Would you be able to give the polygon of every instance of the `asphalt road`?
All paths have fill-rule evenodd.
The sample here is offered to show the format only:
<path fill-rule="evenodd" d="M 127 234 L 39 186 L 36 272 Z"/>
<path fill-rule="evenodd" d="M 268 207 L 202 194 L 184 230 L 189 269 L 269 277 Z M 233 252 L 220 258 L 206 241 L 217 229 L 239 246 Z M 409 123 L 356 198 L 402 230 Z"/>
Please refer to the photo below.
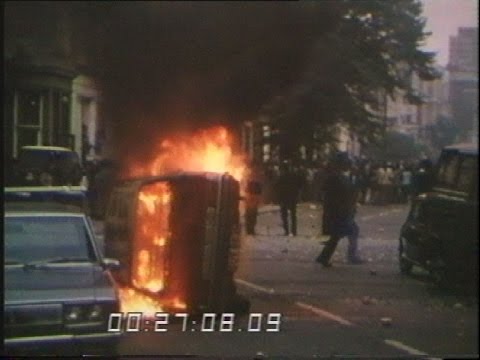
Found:
<path fill-rule="evenodd" d="M 427 274 L 415 268 L 413 277 L 401 276 L 398 269 L 397 249 L 399 229 L 407 214 L 407 207 L 403 205 L 359 207 L 357 218 L 361 231 L 360 245 L 361 255 L 367 262 L 360 265 L 350 265 L 345 262 L 347 240 L 341 241 L 333 258 L 334 267 L 326 269 L 313 262 L 321 247 L 320 229 L 321 209 L 303 203 L 299 208 L 299 235 L 295 237 L 283 237 L 277 207 L 265 207 L 260 214 L 256 237 L 244 237 L 240 265 L 237 275 L 238 291 L 251 301 L 250 313 L 236 319 L 231 332 L 202 332 L 200 323 L 183 328 L 179 322 L 169 325 L 167 333 L 152 332 L 128 333 L 121 343 L 120 353 L 135 355 L 198 355 L 207 357 L 266 358 L 316 358 L 353 356 L 366 358 L 409 357 L 420 355 L 431 358 L 458 357 L 478 357 L 478 297 L 466 294 L 439 291 L 429 283 Z M 266 332 L 277 327 L 276 314 L 281 314 L 279 332 Z M 249 330 L 261 329 L 255 333 Z M 257 323 L 261 316 L 262 324 Z"/>

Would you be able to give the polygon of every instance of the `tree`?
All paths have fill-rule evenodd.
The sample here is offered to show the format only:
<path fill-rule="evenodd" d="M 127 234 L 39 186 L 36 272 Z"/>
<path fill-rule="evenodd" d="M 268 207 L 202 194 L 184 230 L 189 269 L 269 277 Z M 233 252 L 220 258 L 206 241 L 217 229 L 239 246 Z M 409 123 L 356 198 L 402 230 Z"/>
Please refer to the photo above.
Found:
<path fill-rule="evenodd" d="M 453 118 L 443 115 L 439 115 L 436 122 L 428 126 L 427 130 L 433 146 L 438 150 L 441 150 L 442 148 L 455 142 L 457 138 L 460 134 L 460 129 L 453 119 Z"/>
<path fill-rule="evenodd" d="M 419 47 L 428 34 L 424 32 L 425 20 L 422 16 L 422 3 L 417 0 L 383 1 L 369 0 L 363 1 L 346 0 L 336 2 L 338 16 L 335 27 L 318 38 L 313 51 L 310 65 L 303 78 L 284 98 L 284 103 L 273 109 L 271 116 L 280 122 L 285 132 L 298 135 L 290 138 L 290 142 L 301 143 L 312 137 L 314 127 L 319 124 L 329 132 L 334 124 L 340 123 L 359 135 L 367 143 L 380 141 L 384 134 L 384 122 L 382 107 L 387 96 L 394 98 L 398 90 L 403 90 L 408 101 L 412 103 L 421 103 L 421 99 L 412 87 L 410 79 L 414 72 L 423 80 L 438 78 L 440 74 L 433 67 L 434 53 L 422 51 Z M 311 6 L 328 6 L 329 2 L 318 2 Z"/>
<path fill-rule="evenodd" d="M 416 160 L 423 154 L 427 153 L 426 147 L 415 142 L 414 138 L 408 135 L 394 131 L 387 131 L 383 140 L 375 144 L 369 144 L 364 147 L 364 155 L 375 161 L 383 161 L 381 162 L 390 161 L 397 162 L 401 160 Z"/>
<path fill-rule="evenodd" d="M 284 104 L 272 107 L 272 116 L 284 133 L 288 135 L 285 146 L 292 149 L 312 141 L 314 135 L 332 142 L 335 125 L 340 122 L 369 141 L 379 139 L 383 130 L 381 107 L 384 96 L 393 96 L 396 89 L 405 89 L 409 101 L 419 101 L 408 80 L 410 74 L 416 71 L 423 79 L 436 77 L 432 64 L 434 55 L 418 49 L 427 34 L 423 32 L 425 21 L 421 16 L 421 0 L 327 0 L 315 2 L 48 2 L 39 6 L 51 8 L 48 17 L 41 17 L 40 25 L 50 23 L 53 17 L 70 14 L 74 22 L 65 28 L 73 33 L 72 52 L 87 53 L 77 61 L 94 69 L 102 89 L 102 116 L 107 122 L 119 152 L 152 148 L 149 139 L 163 136 L 172 128 L 204 126 L 220 120 L 234 125 L 257 117 L 260 109 L 279 95 L 283 95 Z M 25 30 L 21 16 L 9 17 L 10 28 Z M 16 7 L 20 16 L 26 12 L 24 2 L 9 2 L 9 7 Z M 59 36 L 46 38 L 40 43 L 61 40 Z M 34 42 L 38 42 L 36 32 L 31 33 Z M 30 17 L 37 13 L 29 9 Z M 319 136 L 319 127 L 325 134 Z"/>

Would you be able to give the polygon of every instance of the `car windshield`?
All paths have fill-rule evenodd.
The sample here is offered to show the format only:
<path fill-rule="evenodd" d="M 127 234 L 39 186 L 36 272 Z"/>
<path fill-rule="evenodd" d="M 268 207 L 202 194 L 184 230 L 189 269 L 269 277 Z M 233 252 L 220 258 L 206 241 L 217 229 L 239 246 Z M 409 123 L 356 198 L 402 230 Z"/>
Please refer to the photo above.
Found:
<path fill-rule="evenodd" d="M 81 217 L 65 216 L 6 216 L 4 226 L 4 237 L 5 261 L 6 265 L 13 264 L 24 264 L 34 262 L 62 262 L 62 260 L 69 261 L 95 261 L 95 256 L 84 221 Z"/>

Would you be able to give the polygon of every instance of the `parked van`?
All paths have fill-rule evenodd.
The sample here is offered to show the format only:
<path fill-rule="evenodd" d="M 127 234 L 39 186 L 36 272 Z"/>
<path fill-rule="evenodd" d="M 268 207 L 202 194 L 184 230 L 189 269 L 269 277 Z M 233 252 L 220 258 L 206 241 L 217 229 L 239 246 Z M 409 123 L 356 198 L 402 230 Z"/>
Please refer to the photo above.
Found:
<path fill-rule="evenodd" d="M 399 246 L 400 271 L 405 274 L 409 274 L 414 264 L 429 270 L 434 281 L 439 285 L 453 285 L 466 281 L 478 283 L 478 269 L 479 250 L 478 227 L 478 144 L 458 144 L 444 148 L 436 168 L 433 190 L 420 196 L 413 201 L 409 215 L 401 231 Z"/>

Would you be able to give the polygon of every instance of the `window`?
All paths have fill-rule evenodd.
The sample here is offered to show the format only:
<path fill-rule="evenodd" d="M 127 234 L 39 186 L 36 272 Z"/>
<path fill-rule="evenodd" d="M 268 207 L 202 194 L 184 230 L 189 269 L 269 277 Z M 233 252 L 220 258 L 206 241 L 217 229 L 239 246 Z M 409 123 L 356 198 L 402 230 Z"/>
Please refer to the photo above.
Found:
<path fill-rule="evenodd" d="M 387 117 L 387 126 L 395 126 L 397 122 L 397 118 L 395 117 Z"/>
<path fill-rule="evenodd" d="M 271 131 L 270 126 L 266 125 L 264 125 L 263 128 L 263 137 L 265 138 L 269 138 L 271 135 Z"/>
<path fill-rule="evenodd" d="M 5 256 L 7 261 L 13 261 L 22 263 L 34 261 L 43 261 L 62 257 L 80 259 L 87 261 L 94 260 L 93 249 L 89 239 L 83 218 L 79 217 L 54 216 L 45 216 L 37 217 L 33 216 L 17 217 L 7 217 L 5 219 Z"/>
<path fill-rule="evenodd" d="M 455 188 L 456 177 L 457 175 L 457 171 L 459 163 L 459 156 L 456 154 L 449 154 L 442 157 L 440 161 L 440 165 L 438 173 L 438 181 L 439 185 L 448 186 L 446 187 Z"/>
<path fill-rule="evenodd" d="M 264 144 L 263 147 L 263 160 L 264 162 L 269 160 L 271 156 L 271 151 L 270 144 Z"/>
<path fill-rule="evenodd" d="M 40 127 L 40 115 L 41 101 L 40 94 L 36 92 L 30 91 L 22 91 L 18 93 L 18 97 L 17 124 L 20 126 L 31 126 Z"/>
<path fill-rule="evenodd" d="M 29 145 L 41 145 L 41 139 L 42 119 L 43 111 L 43 97 L 41 92 L 20 90 L 16 92 L 14 109 L 15 107 L 15 132 L 14 139 L 16 145 L 15 150 L 16 154 L 22 146 Z"/>
<path fill-rule="evenodd" d="M 457 186 L 458 190 L 465 192 L 471 192 L 473 183 L 475 181 L 478 173 L 478 169 L 477 158 L 473 157 L 465 157 L 461 163 L 458 177 Z"/>
<path fill-rule="evenodd" d="M 417 202 L 412 208 L 410 216 L 412 220 L 415 220 L 419 222 L 425 222 L 427 218 L 426 215 L 426 204 L 423 202 Z"/>

